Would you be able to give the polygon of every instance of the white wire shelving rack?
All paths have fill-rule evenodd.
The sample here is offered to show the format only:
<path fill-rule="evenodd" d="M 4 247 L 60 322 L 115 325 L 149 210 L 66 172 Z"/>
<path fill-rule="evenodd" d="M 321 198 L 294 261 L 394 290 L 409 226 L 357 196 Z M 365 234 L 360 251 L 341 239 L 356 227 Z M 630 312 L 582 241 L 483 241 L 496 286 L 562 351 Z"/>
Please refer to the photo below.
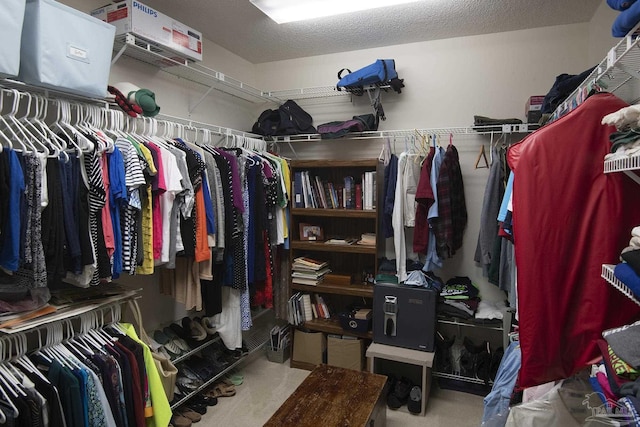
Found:
<path fill-rule="evenodd" d="M 220 91 L 240 99 L 254 103 L 261 103 L 271 100 L 263 95 L 262 91 L 256 88 L 222 73 L 186 59 L 147 41 L 130 34 L 117 35 L 114 44 L 115 55 L 112 60 L 112 65 L 123 55 L 154 66 L 167 73 L 183 79 L 209 87 L 199 101 L 192 107 L 192 111 L 214 90 Z"/>
<path fill-rule="evenodd" d="M 602 267 L 601 277 L 605 279 L 610 285 L 617 289 L 639 306 L 640 306 L 640 302 L 634 295 L 633 291 L 616 277 L 614 273 L 614 265 L 607 264 L 603 264 Z"/>
<path fill-rule="evenodd" d="M 536 124 L 518 124 L 492 125 L 482 126 L 454 127 L 411 129 L 358 132 L 348 133 L 344 138 L 349 140 L 360 139 L 375 139 L 391 137 L 400 137 L 436 135 L 442 136 L 453 135 L 479 135 L 502 134 L 516 134 L 520 133 L 525 134 L 533 131 L 540 127 Z M 264 137 L 271 139 L 276 142 L 310 142 L 322 140 L 321 134 L 302 134 L 298 135 Z"/>
<path fill-rule="evenodd" d="M 640 176 L 633 172 L 635 170 L 640 170 L 640 156 L 635 156 L 631 157 L 628 157 L 610 160 L 605 160 L 604 165 L 604 173 L 623 172 L 637 183 L 640 184 Z"/>
<path fill-rule="evenodd" d="M 640 99 L 640 39 L 639 35 L 640 29 L 640 24 L 638 24 L 608 52 L 607 56 L 600 62 L 583 82 L 556 108 L 551 117 L 550 121 L 560 118 L 580 105 L 587 97 L 589 92 L 597 87 L 604 91 L 612 93 L 630 104 L 636 104 Z"/>
<path fill-rule="evenodd" d="M 154 66 L 169 74 L 208 87 L 200 98 L 190 109 L 190 114 L 214 90 L 225 93 L 234 97 L 256 104 L 268 102 L 281 103 L 289 99 L 295 100 L 353 96 L 349 91 L 339 90 L 334 86 L 325 86 L 280 90 L 265 91 L 254 87 L 221 72 L 212 69 L 173 53 L 156 44 L 130 34 L 117 35 L 114 44 L 115 55 L 112 60 L 112 65 L 123 55 Z M 380 86 L 368 86 L 362 89 L 368 91 L 379 89 L 386 91 L 391 87 L 387 85 Z"/>

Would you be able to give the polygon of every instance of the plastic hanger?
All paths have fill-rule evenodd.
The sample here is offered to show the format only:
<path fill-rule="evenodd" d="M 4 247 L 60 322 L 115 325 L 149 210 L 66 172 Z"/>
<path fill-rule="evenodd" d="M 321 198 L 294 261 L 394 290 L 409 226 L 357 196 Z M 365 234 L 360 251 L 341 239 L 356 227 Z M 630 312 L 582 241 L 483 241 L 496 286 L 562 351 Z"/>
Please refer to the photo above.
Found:
<path fill-rule="evenodd" d="M 13 88 L 8 91 L 13 94 L 13 102 L 11 110 L 4 116 L 0 116 L 2 121 L 13 137 L 15 142 L 22 148 L 20 149 L 16 149 L 16 151 L 21 151 L 27 153 L 38 151 L 34 147 L 30 142 L 30 138 L 34 138 L 26 130 L 26 133 L 15 117 L 19 107 L 19 92 Z"/>
<path fill-rule="evenodd" d="M 58 138 L 48 127 L 44 122 L 40 121 L 40 111 L 41 101 L 38 97 L 27 94 L 29 99 L 27 109 L 25 116 L 18 120 L 25 125 L 25 129 L 28 125 L 35 133 L 35 137 L 34 142 L 37 142 L 38 144 L 47 155 L 52 155 L 57 158 L 60 154 L 62 145 L 58 145 L 58 141 L 54 138 Z M 32 101 L 34 106 L 34 113 L 32 117 L 29 117 Z"/>

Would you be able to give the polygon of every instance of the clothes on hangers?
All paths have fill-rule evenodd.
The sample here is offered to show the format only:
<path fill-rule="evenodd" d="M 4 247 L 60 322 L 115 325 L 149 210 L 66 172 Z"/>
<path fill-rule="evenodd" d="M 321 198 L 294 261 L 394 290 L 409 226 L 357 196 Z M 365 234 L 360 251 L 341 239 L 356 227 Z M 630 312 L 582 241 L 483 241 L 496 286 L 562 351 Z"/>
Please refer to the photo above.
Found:
<path fill-rule="evenodd" d="M 10 271 L 27 266 L 32 288 L 38 276 L 42 286 L 58 286 L 62 281 L 85 287 L 118 279 L 121 275 L 151 274 L 160 266 L 169 270 L 161 275 L 161 291 L 184 304 L 187 309 L 205 309 L 209 316 L 221 313 L 230 302 L 221 291 L 223 286 L 230 286 L 241 292 L 240 324 L 245 330 L 251 326 L 251 305 L 273 306 L 274 251 L 277 245 L 286 243 L 288 238 L 287 215 L 290 173 L 286 161 L 274 155 L 240 148 L 224 149 L 193 144 L 185 140 L 171 140 L 124 133 L 110 136 L 99 130 L 83 128 L 69 138 L 85 138 L 93 148 L 82 151 L 78 149 L 57 158 L 48 158 L 44 170 L 40 159 L 8 149 L 2 151 L 0 167 L 4 177 L 16 178 L 0 182 L 0 191 L 16 199 L 16 210 L 5 209 L 0 212 L 1 239 L 19 243 L 3 245 Z M 47 177 L 46 198 L 42 196 L 42 175 Z M 41 241 L 19 237 L 42 236 Z M 38 218 L 43 232 L 38 233 Z M 41 256 L 37 244 L 42 244 Z M 4 229 L 17 231 L 14 235 Z M 20 240 L 27 244 L 20 248 Z M 13 252 L 17 249 L 17 263 Z"/>
<path fill-rule="evenodd" d="M 436 143 L 437 137 L 432 136 L 433 146 L 428 149 L 424 146 L 420 154 L 406 151 L 400 154 L 395 175 L 395 184 L 388 175 L 395 166 L 392 156 L 388 167 L 385 171 L 384 210 L 392 209 L 391 222 L 392 230 L 385 235 L 393 235 L 398 279 L 402 283 L 407 277 L 407 258 L 418 259 L 424 254 L 424 264 L 420 266 L 425 271 L 430 271 L 443 266 L 442 261 L 453 256 L 462 245 L 462 240 L 467 221 L 467 215 L 464 188 L 457 150 L 451 141 L 446 150 Z M 405 227 L 414 227 L 412 245 L 406 249 Z M 412 251 L 408 256 L 406 251 Z"/>
<path fill-rule="evenodd" d="M 636 306 L 626 297 L 611 287 L 603 285 L 599 275 L 604 261 L 618 259 L 620 250 L 628 243 L 628 230 L 639 223 L 640 202 L 637 197 L 637 184 L 623 176 L 602 174 L 602 159 L 608 153 L 610 128 L 600 125 L 603 116 L 627 105 L 614 95 L 605 93 L 592 96 L 565 117 L 546 126 L 509 148 L 507 158 L 515 177 L 513 184 L 513 231 L 517 269 L 518 314 L 522 352 L 522 367 L 519 378 L 520 385 L 526 387 L 570 376 L 598 355 L 596 341 L 603 330 L 626 323 L 637 314 Z M 562 185 L 562 191 L 547 191 L 550 187 Z M 571 167 L 567 168 L 567 159 L 571 159 Z M 560 264 L 549 260 L 564 260 Z"/>
<path fill-rule="evenodd" d="M 32 425 L 58 427 L 147 427 L 166 427 L 171 417 L 171 410 L 149 348 L 139 340 L 131 325 L 121 324 L 126 336 L 108 326 L 88 341 L 86 333 L 66 339 L 63 343 L 48 344 L 28 356 L 19 356 L 0 363 L 0 412 L 5 425 Z"/>

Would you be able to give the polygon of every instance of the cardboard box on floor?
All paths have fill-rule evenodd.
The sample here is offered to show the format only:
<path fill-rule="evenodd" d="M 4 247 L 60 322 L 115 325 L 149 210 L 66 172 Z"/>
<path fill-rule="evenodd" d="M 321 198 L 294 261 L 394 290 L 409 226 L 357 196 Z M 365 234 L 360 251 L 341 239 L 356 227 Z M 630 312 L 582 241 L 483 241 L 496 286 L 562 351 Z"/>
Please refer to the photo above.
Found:
<path fill-rule="evenodd" d="M 293 352 L 292 358 L 294 361 L 310 363 L 317 365 L 323 363 L 323 357 L 327 344 L 323 332 L 306 332 L 296 329 L 294 333 Z"/>
<path fill-rule="evenodd" d="M 329 336 L 327 340 L 327 364 L 334 366 L 361 371 L 363 368 L 363 341 L 360 339 L 350 339 L 332 336 Z"/>

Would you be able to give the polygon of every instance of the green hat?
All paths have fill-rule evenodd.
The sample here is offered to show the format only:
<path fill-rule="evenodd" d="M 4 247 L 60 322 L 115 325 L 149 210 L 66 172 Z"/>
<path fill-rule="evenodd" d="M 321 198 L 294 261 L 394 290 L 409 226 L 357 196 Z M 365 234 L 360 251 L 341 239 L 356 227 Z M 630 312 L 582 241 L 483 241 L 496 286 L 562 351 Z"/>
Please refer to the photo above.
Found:
<path fill-rule="evenodd" d="M 161 108 L 156 104 L 155 98 L 155 94 L 151 90 L 142 88 L 134 91 L 129 92 L 127 96 L 130 102 L 133 102 L 141 107 L 143 111 L 143 115 L 146 116 L 152 117 L 158 114 Z"/>

